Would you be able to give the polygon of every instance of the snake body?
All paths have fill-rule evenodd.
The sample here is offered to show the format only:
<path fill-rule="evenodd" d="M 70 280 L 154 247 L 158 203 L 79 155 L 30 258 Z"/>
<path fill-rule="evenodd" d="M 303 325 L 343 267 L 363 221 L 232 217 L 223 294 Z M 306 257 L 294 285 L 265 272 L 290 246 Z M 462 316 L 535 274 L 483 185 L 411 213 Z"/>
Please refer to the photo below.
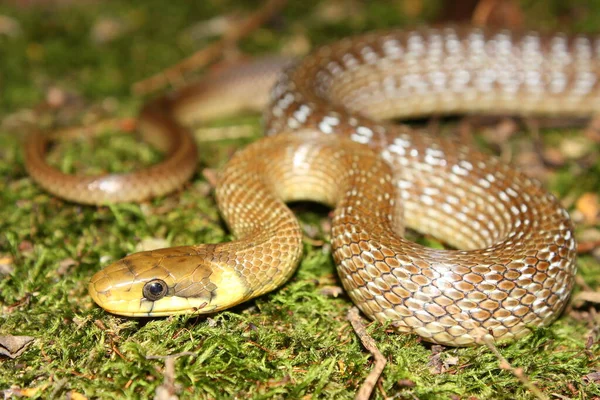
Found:
<path fill-rule="evenodd" d="M 133 254 L 105 268 L 93 277 L 88 288 L 96 303 L 112 313 L 131 316 L 156 316 L 191 312 L 213 313 L 275 289 L 291 277 L 302 255 L 302 230 L 285 202 L 310 199 L 334 207 L 331 243 L 341 282 L 352 300 L 370 319 L 391 322 L 399 331 L 416 333 L 428 341 L 453 346 L 474 345 L 485 335 L 499 341 L 519 339 L 533 327 L 549 325 L 559 315 L 570 295 L 576 270 L 573 226 L 566 211 L 539 183 L 494 158 L 452 139 L 439 137 L 382 121 L 391 118 L 472 112 L 588 116 L 598 109 L 598 41 L 585 37 L 548 36 L 466 28 L 446 28 L 373 33 L 346 39 L 317 49 L 283 74 L 274 85 L 265 117 L 268 136 L 237 153 L 221 172 L 215 194 L 220 211 L 237 240 L 232 242 L 178 247 Z M 194 171 L 181 160 L 195 160 L 195 149 L 181 124 L 187 124 L 200 115 L 210 89 L 205 86 L 162 99 L 142 112 L 143 125 L 175 140 L 165 140 L 168 156 L 164 164 L 133 178 L 106 185 L 124 192 L 142 185 L 141 198 L 170 191 Z M 86 186 L 96 190 L 100 185 L 87 182 L 74 188 L 43 163 L 44 143 L 36 137 L 25 147 L 29 171 L 48 190 L 79 202 L 111 201 L 110 195 L 85 193 Z M 431 249 L 402 238 L 405 226 L 435 236 L 458 250 Z M 131 201 L 133 195 L 115 198 Z"/>

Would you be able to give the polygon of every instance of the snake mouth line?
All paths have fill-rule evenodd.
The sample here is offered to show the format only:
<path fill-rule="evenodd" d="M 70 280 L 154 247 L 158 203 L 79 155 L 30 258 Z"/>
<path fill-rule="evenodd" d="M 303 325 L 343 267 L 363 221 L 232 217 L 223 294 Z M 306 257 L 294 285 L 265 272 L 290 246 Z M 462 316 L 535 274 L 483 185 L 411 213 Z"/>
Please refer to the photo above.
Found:
<path fill-rule="evenodd" d="M 138 303 L 139 309 L 128 311 L 124 309 L 120 303 L 109 304 L 105 302 L 97 301 L 95 296 L 93 297 L 97 304 L 98 304 L 108 312 L 114 315 L 125 317 L 131 317 L 142 318 L 146 317 L 150 318 L 159 317 L 165 317 L 175 315 L 193 314 L 204 315 L 213 313 L 216 307 L 208 307 L 209 303 L 208 302 L 204 302 L 197 306 L 189 307 L 182 309 L 172 309 L 168 308 L 156 309 L 156 305 L 152 303 L 150 307 L 147 305 L 154 302 L 143 300 Z"/>

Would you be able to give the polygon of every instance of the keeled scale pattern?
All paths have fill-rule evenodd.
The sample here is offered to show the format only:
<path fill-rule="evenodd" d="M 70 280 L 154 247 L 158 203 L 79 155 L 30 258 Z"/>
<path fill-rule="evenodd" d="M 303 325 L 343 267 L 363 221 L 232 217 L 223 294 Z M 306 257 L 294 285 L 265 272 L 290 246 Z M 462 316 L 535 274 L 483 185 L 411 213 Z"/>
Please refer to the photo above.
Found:
<path fill-rule="evenodd" d="M 472 345 L 486 333 L 499 340 L 511 340 L 527 334 L 527 326 L 548 325 L 564 307 L 572 287 L 575 270 L 575 246 L 570 219 L 554 197 L 543 190 L 538 183 L 489 156 L 453 141 L 380 122 L 380 118 L 420 116 L 433 113 L 476 112 L 531 114 L 589 115 L 598 107 L 598 42 L 585 37 L 569 38 L 560 35 L 544 38 L 534 33 L 519 36 L 506 32 L 487 32 L 476 29 L 450 29 L 370 34 L 320 48 L 284 76 L 274 88 L 272 106 L 266 114 L 269 134 L 307 128 L 327 134 L 340 134 L 376 149 L 393 168 L 397 195 L 403 209 L 403 221 L 386 226 L 386 201 L 393 201 L 393 194 L 380 192 L 383 179 L 356 161 L 352 166 L 356 186 L 348 187 L 334 215 L 332 241 L 340 278 L 351 297 L 366 315 L 377 320 L 392 320 L 399 330 L 418 334 L 427 340 L 448 345 Z M 401 224 L 435 236 L 462 250 L 434 250 L 406 241 L 392 231 L 402 232 Z"/>

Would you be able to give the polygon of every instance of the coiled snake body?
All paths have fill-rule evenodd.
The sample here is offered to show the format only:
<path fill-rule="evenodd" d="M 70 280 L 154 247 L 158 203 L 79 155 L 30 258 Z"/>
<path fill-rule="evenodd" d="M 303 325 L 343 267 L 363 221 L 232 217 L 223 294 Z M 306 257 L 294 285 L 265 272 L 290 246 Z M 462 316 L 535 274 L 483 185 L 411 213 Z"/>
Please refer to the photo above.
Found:
<path fill-rule="evenodd" d="M 266 114 L 267 134 L 284 133 L 260 140 L 236 154 L 222 171 L 215 191 L 219 208 L 237 240 L 229 243 L 188 246 L 132 254 L 95 274 L 88 287 L 95 302 L 112 313 L 131 316 L 151 316 L 192 312 L 207 313 L 218 311 L 275 289 L 291 277 L 302 255 L 302 230 L 284 201 L 313 200 L 335 207 L 331 236 L 333 254 L 343 286 L 355 304 L 370 318 L 390 322 L 401 332 L 414 332 L 430 342 L 458 346 L 473 345 L 486 334 L 501 342 L 522 337 L 533 327 L 551 324 L 563 308 L 572 289 L 575 272 L 575 244 L 572 224 L 565 209 L 536 182 L 496 159 L 455 141 L 383 122 L 387 118 L 475 112 L 520 114 L 591 115 L 598 107 L 598 43 L 587 37 L 543 36 L 533 33 L 518 35 L 505 31 L 490 32 L 472 28 L 442 28 L 367 34 L 322 47 L 291 68 L 276 82 Z M 200 116 L 215 93 L 204 85 L 155 102 L 141 113 L 141 128 L 162 135 L 163 141 L 154 141 L 168 150 L 165 162 L 148 170 L 121 177 L 65 177 L 42 162 L 46 144 L 37 136 L 25 147 L 29 173 L 47 189 L 71 200 L 87 202 L 125 201 L 166 193 L 188 179 L 195 167 L 195 146 L 183 126 Z M 430 249 L 402 238 L 405 226 L 435 236 L 460 250 Z M 233 79 L 226 80 L 241 89 L 230 97 L 256 96 L 256 91 Z M 221 87 L 220 100 L 229 93 L 224 80 Z"/>

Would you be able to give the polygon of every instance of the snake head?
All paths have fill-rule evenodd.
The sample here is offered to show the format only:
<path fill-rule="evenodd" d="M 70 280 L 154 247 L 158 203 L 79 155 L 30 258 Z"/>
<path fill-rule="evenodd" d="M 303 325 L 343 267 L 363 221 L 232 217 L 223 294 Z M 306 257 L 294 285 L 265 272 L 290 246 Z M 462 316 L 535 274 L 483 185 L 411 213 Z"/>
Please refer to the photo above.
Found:
<path fill-rule="evenodd" d="M 247 291 L 238 273 L 230 266 L 214 260 L 212 256 L 215 245 L 181 247 L 134 253 L 108 266 L 94 275 L 89 284 L 89 292 L 96 303 L 110 313 L 124 316 L 149 317 L 193 313 L 206 314 L 230 307 L 243 301 Z"/>

